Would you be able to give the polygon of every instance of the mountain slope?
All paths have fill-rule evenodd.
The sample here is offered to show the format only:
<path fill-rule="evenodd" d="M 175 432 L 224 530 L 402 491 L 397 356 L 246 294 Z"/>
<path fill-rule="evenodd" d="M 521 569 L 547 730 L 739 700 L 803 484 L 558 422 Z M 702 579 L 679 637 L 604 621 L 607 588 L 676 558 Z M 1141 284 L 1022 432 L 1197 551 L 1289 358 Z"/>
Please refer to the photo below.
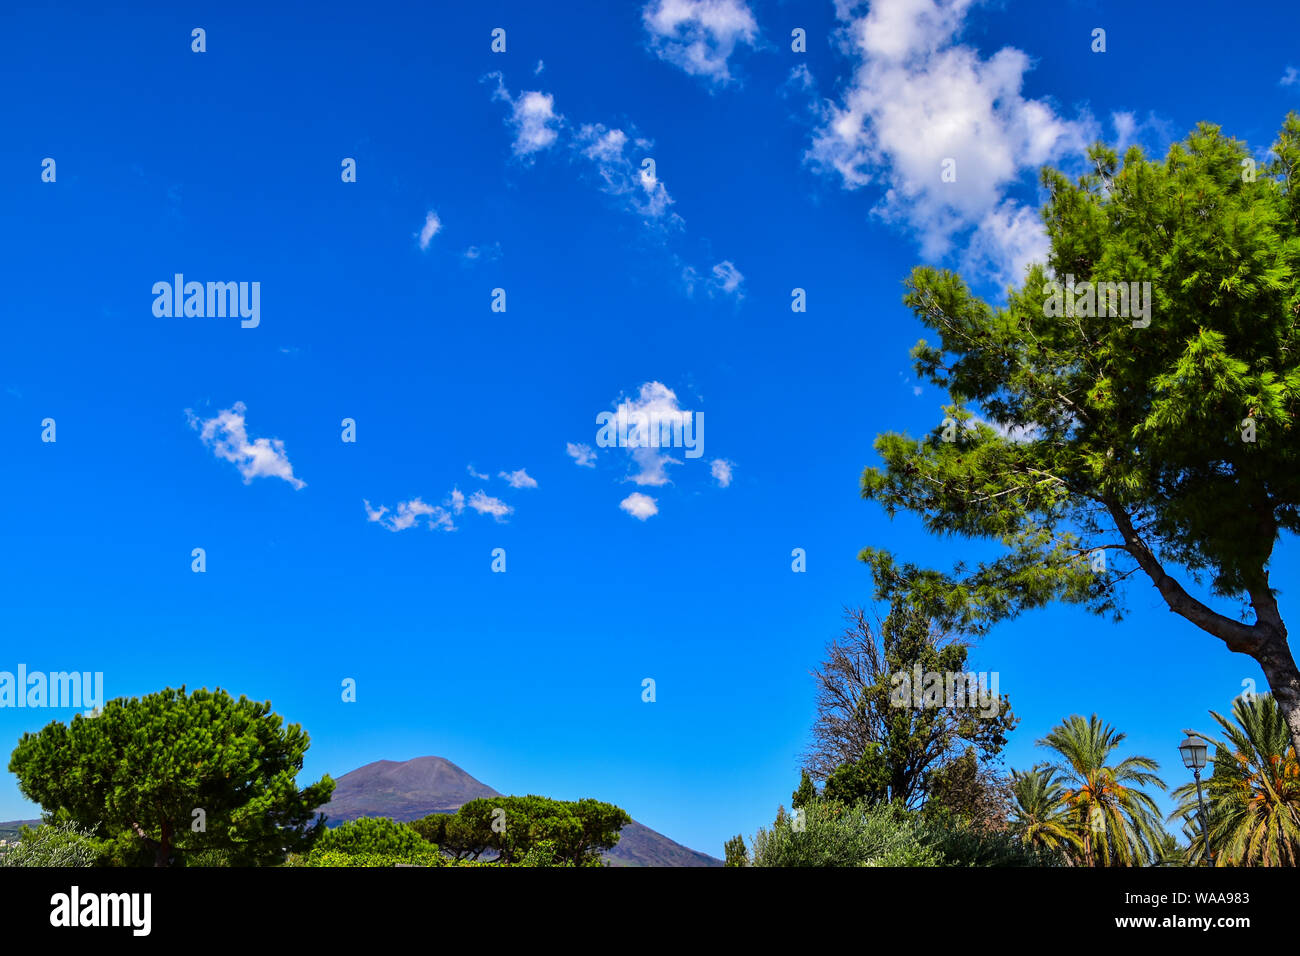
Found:
<path fill-rule="evenodd" d="M 427 756 L 401 762 L 382 760 L 365 765 L 338 778 L 331 802 L 321 808 L 331 826 L 364 816 L 387 816 L 399 821 L 411 821 L 433 813 L 451 813 L 470 800 L 481 797 L 501 796 L 498 792 L 474 778 L 456 765 L 441 757 Z M 721 861 L 683 846 L 634 820 L 621 831 L 620 841 L 605 857 L 612 866 L 721 866 Z"/>

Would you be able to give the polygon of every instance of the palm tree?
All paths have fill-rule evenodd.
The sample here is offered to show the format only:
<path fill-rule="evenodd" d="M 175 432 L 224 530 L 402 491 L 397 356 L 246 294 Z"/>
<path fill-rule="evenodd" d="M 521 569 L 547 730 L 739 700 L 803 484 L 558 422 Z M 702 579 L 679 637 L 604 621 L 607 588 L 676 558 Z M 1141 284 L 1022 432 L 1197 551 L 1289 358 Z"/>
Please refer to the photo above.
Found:
<path fill-rule="evenodd" d="M 1011 821 L 1015 831 L 1025 845 L 1060 853 L 1071 849 L 1082 850 L 1082 838 L 1071 828 L 1067 810 L 1063 800 L 1064 789 L 1061 783 L 1055 779 L 1056 769 L 1044 764 L 1024 773 L 1012 770 L 1012 790 L 1013 802 Z"/>
<path fill-rule="evenodd" d="M 1300 866 L 1300 767 L 1284 716 L 1270 693 L 1248 699 L 1238 697 L 1233 706 L 1235 725 L 1216 712 L 1210 714 L 1226 732 L 1227 741 L 1210 740 L 1215 744 L 1214 770 L 1205 784 L 1209 806 L 1209 841 L 1215 866 Z M 1180 817 L 1194 825 L 1197 806 L 1195 783 L 1190 783 L 1173 790 L 1173 796 L 1182 800 L 1170 818 Z M 1203 857 L 1204 843 L 1197 828 L 1192 847 L 1194 863 Z"/>
<path fill-rule="evenodd" d="M 1065 761 L 1057 766 L 1067 785 L 1062 794 L 1074 831 L 1082 837 L 1082 856 L 1087 865 L 1149 865 L 1156 857 L 1165 834 L 1154 800 L 1140 788 L 1150 785 L 1166 789 L 1157 774 L 1158 763 L 1146 756 L 1131 756 L 1112 766 L 1106 761 L 1126 736 L 1103 722 L 1094 714 L 1087 720 L 1077 714 L 1070 717 L 1037 743 L 1055 750 Z"/>

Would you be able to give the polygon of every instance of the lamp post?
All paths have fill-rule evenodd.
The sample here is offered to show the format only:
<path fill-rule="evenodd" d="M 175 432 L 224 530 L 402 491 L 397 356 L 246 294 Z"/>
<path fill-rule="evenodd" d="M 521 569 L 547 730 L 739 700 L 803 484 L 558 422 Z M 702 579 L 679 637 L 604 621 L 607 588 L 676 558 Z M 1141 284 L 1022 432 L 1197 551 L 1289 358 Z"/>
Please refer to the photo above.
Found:
<path fill-rule="evenodd" d="M 1199 816 L 1204 844 L 1204 861 L 1202 865 L 1210 865 L 1211 861 L 1208 833 L 1208 822 L 1202 795 L 1200 771 L 1207 765 L 1208 744 L 1203 738 L 1191 734 L 1179 746 L 1184 765 L 1193 771 L 1196 783 L 1199 809 Z"/>

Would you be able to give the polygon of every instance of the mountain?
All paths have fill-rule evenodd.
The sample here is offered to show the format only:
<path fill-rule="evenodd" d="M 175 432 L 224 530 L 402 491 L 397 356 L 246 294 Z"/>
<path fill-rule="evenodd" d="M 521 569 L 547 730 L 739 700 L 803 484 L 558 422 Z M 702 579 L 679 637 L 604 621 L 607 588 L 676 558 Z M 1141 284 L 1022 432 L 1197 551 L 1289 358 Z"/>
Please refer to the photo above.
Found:
<path fill-rule="evenodd" d="M 465 803 L 475 798 L 501 796 L 498 792 L 477 780 L 456 765 L 440 757 L 428 756 L 401 762 L 382 760 L 370 763 L 338 778 L 330 803 L 321 808 L 332 825 L 365 816 L 382 816 L 405 822 L 417 819 L 432 813 L 452 813 Z"/>
<path fill-rule="evenodd" d="M 427 756 L 400 762 L 383 760 L 370 763 L 338 778 L 331 802 L 321 808 L 331 826 L 364 816 L 386 816 L 399 821 L 411 821 L 433 813 L 450 813 L 474 798 L 501 796 L 498 792 L 471 776 L 458 766 L 441 757 Z M 634 820 L 622 829 L 619 843 L 605 855 L 608 863 L 615 866 L 646 866 L 697 867 L 722 866 L 721 860 L 687 848 Z"/>

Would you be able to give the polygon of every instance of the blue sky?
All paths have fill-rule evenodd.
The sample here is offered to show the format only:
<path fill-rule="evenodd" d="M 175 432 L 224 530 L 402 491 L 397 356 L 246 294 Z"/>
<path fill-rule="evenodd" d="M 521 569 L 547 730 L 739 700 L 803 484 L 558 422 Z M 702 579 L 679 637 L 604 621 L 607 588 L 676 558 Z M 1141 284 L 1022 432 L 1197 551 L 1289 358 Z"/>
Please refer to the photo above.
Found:
<path fill-rule="evenodd" d="M 720 856 L 725 838 L 766 825 L 794 787 L 813 716 L 812 670 L 841 626 L 841 607 L 871 599 L 860 548 L 886 545 L 906 559 L 947 567 L 964 549 L 859 499 L 858 480 L 879 431 L 933 429 L 947 396 L 914 380 L 907 352 L 923 331 L 901 304 L 902 280 L 920 262 L 959 268 L 990 299 L 1042 248 L 1036 168 L 1045 161 L 1073 171 L 1090 140 L 1136 142 L 1158 153 L 1202 119 L 1220 123 L 1263 156 L 1287 110 L 1300 108 L 1295 6 L 1279 1 L 1230 18 L 1208 3 L 874 3 L 569 3 L 565 14 L 522 2 L 269 12 L 260 5 L 8 5 L 0 21 L 5 149 L 0 151 L 6 283 L 0 353 L 2 669 L 103 671 L 107 697 L 206 685 L 265 700 L 312 735 L 305 775 L 342 774 L 372 760 L 441 754 L 500 791 L 608 799 L 682 843 Z M 1181 784 L 1176 746 L 1186 726 L 1205 727 L 1260 670 L 1165 610 L 1146 581 L 1134 581 L 1122 626 L 1059 607 L 999 627 L 972 652 L 975 667 L 996 671 L 1022 722 L 1005 753 L 1010 767 L 1040 759 L 1033 743 L 1068 713 L 1100 713 Z M 597 447 L 595 415 L 640 402 L 704 414 L 703 457 Z M 154 284 L 180 273 L 191 281 L 259 282 L 260 321 L 154 315 Z M 0 709 L 4 746 L 72 710 Z M 0 778 L 0 820 L 36 815 L 8 773 Z M 1294 608 L 1295 542 L 1283 541 L 1272 577 Z M 939 182 L 940 158 L 957 159 L 957 183 Z M 791 572 L 791 549 L 806 549 L 807 572 Z M 806 290 L 807 313 L 791 312 L 792 289 Z M 806 53 L 791 51 L 792 29 L 806 30 Z M 491 572 L 494 548 L 506 549 L 506 573 Z M 43 419 L 55 419 L 57 442 L 41 442 Z M 341 701 L 343 679 L 357 681 L 356 703 Z M 1106 52 L 1090 51 L 1095 27 L 1106 29 Z M 193 548 L 206 550 L 206 572 L 191 571 Z M 356 182 L 342 182 L 343 159 L 356 160 Z M 356 421 L 356 442 L 341 440 L 343 418 Z"/>

